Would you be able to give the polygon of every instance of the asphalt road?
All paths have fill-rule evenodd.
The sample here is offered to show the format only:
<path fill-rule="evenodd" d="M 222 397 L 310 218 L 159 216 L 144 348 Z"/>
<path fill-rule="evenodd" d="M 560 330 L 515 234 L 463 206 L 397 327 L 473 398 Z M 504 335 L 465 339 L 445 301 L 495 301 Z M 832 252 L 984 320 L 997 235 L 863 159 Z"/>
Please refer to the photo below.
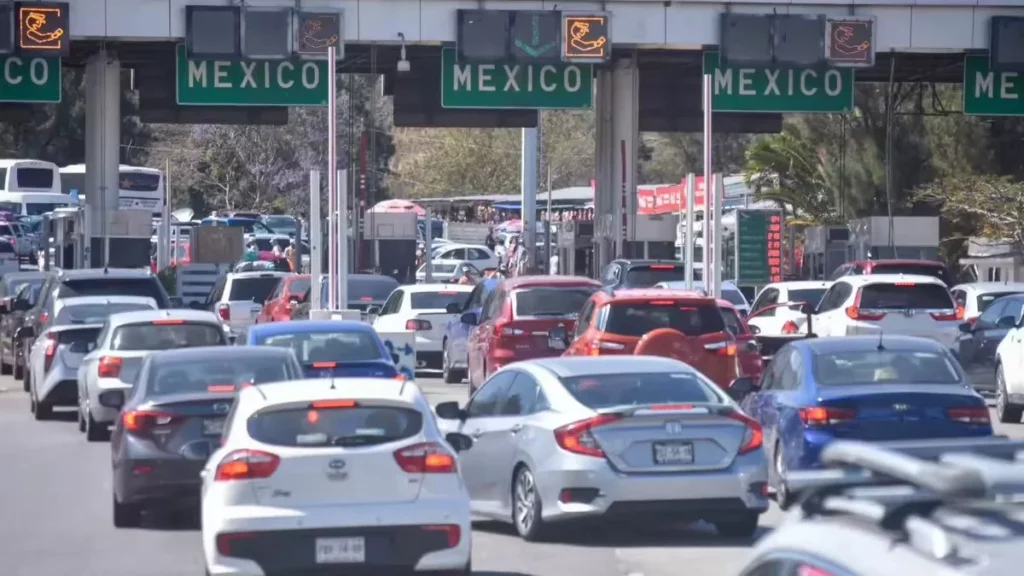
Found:
<path fill-rule="evenodd" d="M 109 448 L 106 444 L 90 444 L 78 433 L 71 413 L 62 421 L 36 423 L 30 416 L 27 396 L 10 376 L 1 376 L 0 381 L 0 503 L 0 572 L 5 576 L 201 576 L 204 570 L 196 521 L 188 516 L 153 518 L 150 527 L 118 531 L 112 526 Z M 477 524 L 473 534 L 474 553 L 473 563 L 477 574 L 493 576 L 563 576 L 570 573 L 592 576 L 678 576 L 683 569 L 689 576 L 734 576 L 747 558 L 750 542 L 722 539 L 709 526 L 699 525 L 647 531 L 609 531 L 597 535 L 582 534 L 561 543 L 525 544 L 501 524 Z M 420 384 L 433 402 L 466 399 L 465 385 L 445 385 L 438 379 L 420 379 Z M 763 532 L 780 522 L 781 512 L 774 508 L 762 518 Z M 1024 425 L 1000 427 L 1000 432 L 1024 439 Z"/>

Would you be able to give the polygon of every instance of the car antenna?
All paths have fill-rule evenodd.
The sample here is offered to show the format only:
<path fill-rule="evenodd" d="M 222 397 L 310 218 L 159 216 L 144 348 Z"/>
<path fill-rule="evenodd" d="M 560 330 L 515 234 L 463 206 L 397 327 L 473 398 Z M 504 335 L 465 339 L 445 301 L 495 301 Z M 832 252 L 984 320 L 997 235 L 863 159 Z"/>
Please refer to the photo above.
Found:
<path fill-rule="evenodd" d="M 260 394 L 264 401 L 269 401 L 265 394 L 259 386 L 259 385 L 254 382 L 253 381 L 252 386 L 259 394 Z"/>
<path fill-rule="evenodd" d="M 330 384 L 330 390 L 336 390 L 335 381 L 334 371 L 332 369 L 331 373 Z"/>
<path fill-rule="evenodd" d="M 877 347 L 878 352 L 879 351 L 885 351 L 886 349 L 883 343 L 883 333 L 881 330 L 879 333 L 879 339 Z"/>

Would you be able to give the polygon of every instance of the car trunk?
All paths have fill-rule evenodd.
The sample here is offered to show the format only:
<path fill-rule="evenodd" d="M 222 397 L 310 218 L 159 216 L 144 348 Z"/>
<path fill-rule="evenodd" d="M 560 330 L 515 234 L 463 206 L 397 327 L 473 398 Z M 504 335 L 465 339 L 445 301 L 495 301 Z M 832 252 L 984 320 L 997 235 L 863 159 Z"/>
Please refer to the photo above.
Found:
<path fill-rule="evenodd" d="M 303 370 L 305 378 L 329 378 L 376 377 L 389 378 L 396 377 L 398 373 L 396 368 L 391 362 L 381 361 L 347 362 L 320 362 L 303 364 Z"/>
<path fill-rule="evenodd" d="M 150 410 L 159 412 L 167 417 L 155 420 L 154 425 L 147 430 L 147 435 L 156 447 L 165 452 L 205 460 L 212 451 L 211 447 L 218 443 L 224 428 L 225 419 L 234 401 L 234 392 L 198 392 L 159 396 L 137 409 L 145 411 Z"/>
<path fill-rule="evenodd" d="M 517 318 L 511 322 L 496 327 L 499 333 L 499 337 L 496 341 L 496 346 L 512 351 L 518 360 L 549 357 L 561 355 L 565 349 L 564 341 L 550 339 L 550 331 L 557 327 L 564 327 L 568 334 L 573 334 L 576 321 L 574 316 L 560 316 L 558 317 L 537 317 Z"/>

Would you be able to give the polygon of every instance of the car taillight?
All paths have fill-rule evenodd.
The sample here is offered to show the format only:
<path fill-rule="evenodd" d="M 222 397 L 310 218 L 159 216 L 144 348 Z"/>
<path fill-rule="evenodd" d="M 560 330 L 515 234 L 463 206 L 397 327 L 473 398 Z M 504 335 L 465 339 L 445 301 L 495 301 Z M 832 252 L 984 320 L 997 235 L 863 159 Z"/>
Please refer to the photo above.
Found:
<path fill-rule="evenodd" d="M 405 329 L 411 331 L 425 331 L 432 330 L 432 325 L 429 321 L 418 319 L 409 319 L 405 325 Z"/>
<path fill-rule="evenodd" d="M 47 333 L 45 336 L 47 343 L 44 355 L 44 373 L 49 371 L 53 361 L 58 344 L 58 335 L 51 333 Z"/>
<path fill-rule="evenodd" d="M 978 319 L 978 317 L 972 317 L 974 318 L 970 318 L 966 319 L 967 324 L 972 327 L 974 326 Z"/>
<path fill-rule="evenodd" d="M 563 450 L 582 455 L 604 458 L 605 454 L 597 442 L 592 432 L 593 429 L 605 424 L 621 419 L 621 415 L 615 414 L 604 414 L 580 421 L 555 429 L 554 434 L 557 443 Z"/>
<path fill-rule="evenodd" d="M 225 481 L 263 479 L 270 477 L 276 470 L 280 463 L 280 459 L 277 455 L 267 452 L 258 450 L 240 449 L 228 453 L 217 466 L 215 477 L 215 481 Z"/>
<path fill-rule="evenodd" d="M 829 407 L 812 406 L 814 407 L 808 407 L 800 408 L 799 413 L 801 421 L 807 426 L 827 426 L 845 422 L 852 420 L 856 417 L 856 412 L 852 410 Z"/>
<path fill-rule="evenodd" d="M 945 310 L 931 313 L 932 318 L 938 321 L 961 321 L 964 319 L 965 311 L 963 307 L 956 307 L 955 309 Z"/>
<path fill-rule="evenodd" d="M 138 435 L 146 434 L 156 427 L 171 425 L 177 417 L 160 411 L 146 410 L 133 410 L 122 413 L 122 422 L 126 431 L 133 434 Z"/>
<path fill-rule="evenodd" d="M 394 452 L 394 458 L 401 469 L 408 473 L 453 473 L 457 471 L 456 459 L 448 450 L 438 443 L 427 442 L 413 445 L 399 449 Z"/>
<path fill-rule="evenodd" d="M 717 355 L 722 356 L 731 357 L 736 355 L 737 349 L 735 342 L 729 341 L 722 341 L 724 342 L 710 343 L 705 345 L 704 347 L 707 351 L 716 353 Z"/>
<path fill-rule="evenodd" d="M 786 321 L 782 328 L 781 333 L 784 334 L 795 334 L 799 333 L 799 329 L 798 325 L 794 322 L 790 320 L 791 321 Z"/>
<path fill-rule="evenodd" d="M 613 352 L 619 352 L 625 350 L 625 344 L 607 341 L 595 340 L 589 344 L 589 350 L 588 354 L 591 356 L 597 356 L 601 355 L 602 351 Z"/>
<path fill-rule="evenodd" d="M 833 574 L 826 570 L 812 566 L 803 564 L 798 567 L 797 576 L 833 576 Z"/>
<path fill-rule="evenodd" d="M 98 377 L 113 378 L 119 377 L 122 366 L 122 359 L 118 357 L 108 356 L 101 356 L 98 361 Z"/>
<path fill-rule="evenodd" d="M 224 321 L 230 321 L 231 317 L 230 310 L 230 306 L 227 304 L 219 304 L 217 307 L 217 313 L 220 319 Z"/>
<path fill-rule="evenodd" d="M 875 321 L 880 320 L 884 317 L 886 313 L 880 310 L 864 309 L 860 308 L 860 303 L 863 289 L 858 289 L 853 305 L 847 308 L 846 309 L 846 313 L 849 318 L 853 320 L 858 320 Z"/>
<path fill-rule="evenodd" d="M 951 408 L 946 410 L 947 416 L 952 420 L 963 423 L 970 424 L 990 424 L 991 422 L 988 408 L 983 406 L 973 407 Z"/>
<path fill-rule="evenodd" d="M 739 412 L 732 412 L 727 415 L 728 418 L 740 422 L 746 426 L 746 431 L 741 445 L 738 452 L 740 454 L 745 454 L 758 449 L 762 447 L 763 441 L 763 431 L 762 427 L 758 422 Z"/>
<path fill-rule="evenodd" d="M 241 540 L 247 540 L 256 537 L 258 533 L 221 533 L 216 536 L 216 543 L 218 554 L 225 556 L 232 556 L 232 543 Z"/>
<path fill-rule="evenodd" d="M 45 323 L 48 319 L 48 313 L 46 312 L 41 312 L 38 318 L 38 322 L 41 324 Z"/>
<path fill-rule="evenodd" d="M 422 530 L 430 532 L 442 532 L 446 534 L 448 548 L 453 548 L 457 546 L 461 539 L 461 529 L 459 525 L 453 524 L 447 525 L 426 525 L 422 526 Z"/>

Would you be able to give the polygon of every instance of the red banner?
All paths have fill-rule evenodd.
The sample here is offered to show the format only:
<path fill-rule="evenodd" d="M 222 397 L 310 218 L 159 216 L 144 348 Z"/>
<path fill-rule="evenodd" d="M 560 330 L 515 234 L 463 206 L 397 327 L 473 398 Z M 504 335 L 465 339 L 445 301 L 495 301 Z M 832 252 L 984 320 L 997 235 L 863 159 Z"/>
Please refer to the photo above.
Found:
<path fill-rule="evenodd" d="M 637 192 L 638 212 L 642 215 L 649 215 L 671 213 L 677 213 L 686 209 L 685 181 L 678 185 L 662 186 L 654 188 L 638 188 Z M 695 203 L 698 208 L 703 207 L 705 201 L 704 180 L 702 176 L 696 176 L 695 181 Z"/>

